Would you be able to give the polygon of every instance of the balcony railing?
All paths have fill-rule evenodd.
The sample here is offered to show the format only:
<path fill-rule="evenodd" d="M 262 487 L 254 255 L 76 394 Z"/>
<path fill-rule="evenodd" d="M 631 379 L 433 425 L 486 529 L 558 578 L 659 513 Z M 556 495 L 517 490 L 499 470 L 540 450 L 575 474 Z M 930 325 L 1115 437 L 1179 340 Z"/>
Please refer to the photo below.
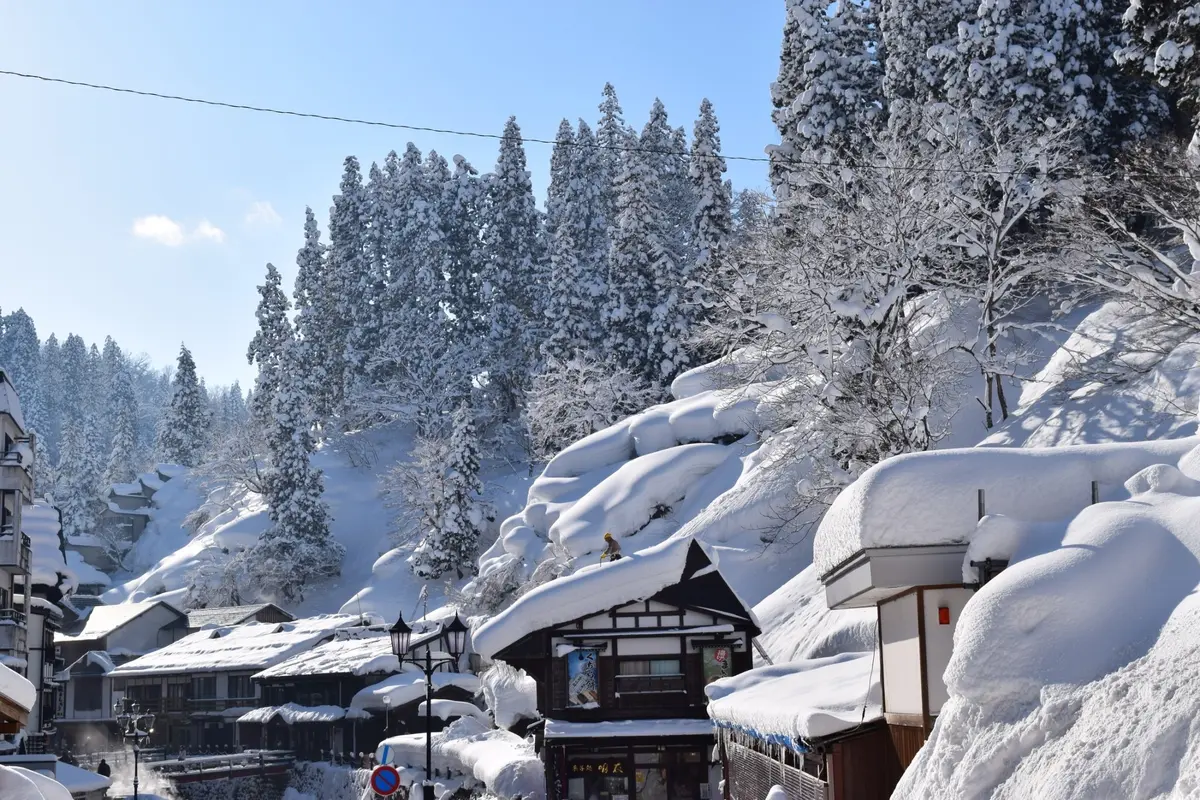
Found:
<path fill-rule="evenodd" d="M 0 618 L 0 651 L 9 655 L 21 658 L 26 658 L 28 653 L 27 642 L 27 634 L 24 615 L 12 609 L 3 609 L 0 613 L 7 616 Z"/>
<path fill-rule="evenodd" d="M 23 533 L 17 535 L 11 526 L 0 527 L 0 568 L 12 571 L 28 572 L 31 564 L 31 543 L 29 537 Z"/>

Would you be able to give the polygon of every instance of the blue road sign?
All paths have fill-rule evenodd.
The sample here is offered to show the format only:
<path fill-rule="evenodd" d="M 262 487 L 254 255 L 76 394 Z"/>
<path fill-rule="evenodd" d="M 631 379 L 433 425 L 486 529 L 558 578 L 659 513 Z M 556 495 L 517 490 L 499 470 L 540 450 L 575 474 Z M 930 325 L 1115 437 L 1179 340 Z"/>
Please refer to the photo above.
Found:
<path fill-rule="evenodd" d="M 373 791 L 384 797 L 389 797 L 399 789 L 400 779 L 398 771 L 390 765 L 384 764 L 378 766 L 373 770 L 370 781 Z"/>

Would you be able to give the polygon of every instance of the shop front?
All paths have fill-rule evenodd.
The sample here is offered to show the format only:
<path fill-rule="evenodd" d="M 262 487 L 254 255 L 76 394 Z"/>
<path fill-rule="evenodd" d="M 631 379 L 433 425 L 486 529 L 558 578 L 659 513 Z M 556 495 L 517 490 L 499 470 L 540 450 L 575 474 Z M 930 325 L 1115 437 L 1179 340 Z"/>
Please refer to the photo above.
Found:
<path fill-rule="evenodd" d="M 630 738 L 608 735 L 592 738 L 556 736 L 553 721 L 547 727 L 544 754 L 551 800 L 717 800 L 716 782 L 720 776 L 720 766 L 712 762 L 715 740 L 711 734 L 683 736 L 673 735 Z M 625 723 L 575 723 L 571 728 L 618 727 Z M 708 721 L 680 720 L 693 728 Z"/>

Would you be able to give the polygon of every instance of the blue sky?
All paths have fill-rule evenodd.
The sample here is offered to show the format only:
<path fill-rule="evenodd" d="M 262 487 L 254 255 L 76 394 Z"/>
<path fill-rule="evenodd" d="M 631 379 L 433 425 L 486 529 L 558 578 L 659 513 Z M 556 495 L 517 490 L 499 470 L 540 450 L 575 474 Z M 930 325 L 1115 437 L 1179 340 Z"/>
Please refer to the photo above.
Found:
<path fill-rule="evenodd" d="M 703 96 L 717 107 L 725 153 L 757 156 L 776 136 L 770 121 L 769 85 L 776 72 L 784 9 L 779 0 L 608 0 L 601 2 L 522 0 L 334 2 L 263 0 L 164 2 L 40 0 L 35 3 L 0 0 L 0 69 L 257 105 L 447 128 L 499 133 L 508 115 L 516 114 L 525 135 L 552 139 L 561 117 L 594 119 L 604 81 L 614 82 L 629 121 L 640 129 L 654 96 L 662 97 L 673 123 L 690 127 Z M 111 334 L 126 349 L 165 365 L 186 341 L 209 384 L 253 381 L 244 353 L 254 328 L 255 289 L 269 260 L 279 266 L 290 288 L 305 204 L 314 207 L 323 230 L 345 155 L 354 154 L 366 165 L 410 141 L 448 156 L 460 152 L 484 172 L 494 163 L 497 142 L 285 118 L 119 95 L 0 76 L 0 224 L 5 247 L 0 262 L 0 309 L 25 307 L 43 335 L 75 332 L 94 342 Z M 765 164 L 730 163 L 730 175 L 739 186 L 766 186 Z M 526 146 L 539 198 L 544 190 L 550 147 Z"/>

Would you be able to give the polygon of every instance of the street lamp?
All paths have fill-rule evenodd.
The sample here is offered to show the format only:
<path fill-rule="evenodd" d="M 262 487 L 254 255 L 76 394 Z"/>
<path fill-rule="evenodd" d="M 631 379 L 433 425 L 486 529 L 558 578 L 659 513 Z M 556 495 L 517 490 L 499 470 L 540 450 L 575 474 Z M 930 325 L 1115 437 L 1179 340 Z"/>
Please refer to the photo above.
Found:
<path fill-rule="evenodd" d="M 139 765 L 140 743 L 142 738 L 150 735 L 154 728 L 155 714 L 147 712 L 142 712 L 136 702 L 130 704 L 127 698 L 122 698 L 113 704 L 114 718 L 125 741 L 133 738 L 134 770 L 133 786 L 134 792 L 134 800 L 139 800 Z"/>
<path fill-rule="evenodd" d="M 432 722 L 433 676 L 435 668 L 443 664 L 456 664 L 465 651 L 468 628 L 461 620 L 456 610 L 453 620 L 447 625 L 439 623 L 440 633 L 444 635 L 449 656 L 433 659 L 431 645 L 436 636 L 426 638 L 424 646 L 424 658 L 420 660 L 414 655 L 408 660 L 422 670 L 426 681 L 426 778 L 424 782 L 423 800 L 434 800 L 434 793 L 432 761 Z M 400 616 L 389 631 L 393 651 L 402 666 L 410 651 L 413 631 Z"/>

